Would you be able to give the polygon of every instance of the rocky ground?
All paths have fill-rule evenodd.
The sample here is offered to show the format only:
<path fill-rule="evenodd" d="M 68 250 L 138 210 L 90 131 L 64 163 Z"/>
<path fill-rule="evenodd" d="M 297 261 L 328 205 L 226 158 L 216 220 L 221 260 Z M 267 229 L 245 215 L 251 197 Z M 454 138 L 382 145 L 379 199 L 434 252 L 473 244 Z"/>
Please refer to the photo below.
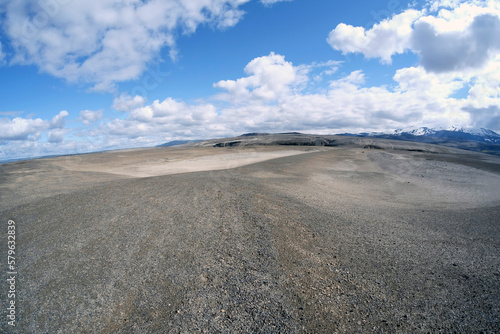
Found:
<path fill-rule="evenodd" d="M 18 333 L 437 333 L 496 333 L 500 326 L 500 158 L 420 144 L 400 146 L 388 141 L 322 143 L 313 138 L 305 145 L 274 146 L 275 142 L 212 146 L 237 140 L 217 141 L 185 147 L 122 151 L 0 164 L 0 218 L 5 237 L 9 218 L 17 222 L 17 326 L 13 329 L 6 321 L 7 284 L 1 285 L 2 317 L 0 331 Z M 178 173 L 181 165 L 198 167 L 190 173 Z M 2 261 L 1 280 L 6 282 L 6 261 Z M 7 255 L 6 238 L 2 238 L 1 253 Z"/>

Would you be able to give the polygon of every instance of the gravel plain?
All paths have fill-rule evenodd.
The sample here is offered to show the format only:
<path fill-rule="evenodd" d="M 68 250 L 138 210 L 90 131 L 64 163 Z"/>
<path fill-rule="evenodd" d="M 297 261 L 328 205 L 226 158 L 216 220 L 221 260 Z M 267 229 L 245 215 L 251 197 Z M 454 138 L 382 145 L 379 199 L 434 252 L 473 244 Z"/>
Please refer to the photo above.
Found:
<path fill-rule="evenodd" d="M 429 333 L 499 333 L 500 324 L 500 158 L 428 145 L 382 141 L 353 141 L 330 147 L 313 138 L 314 145 L 265 142 L 265 146 L 255 146 L 261 138 L 250 137 L 251 145 L 215 145 L 221 141 L 180 147 L 129 150 L 16 162 L 0 165 L 0 217 L 4 236 L 9 218 L 17 222 L 17 327 L 8 326 L 6 319 L 7 284 L 2 284 L 1 332 L 14 333 Z M 180 165 L 196 166 L 196 171 L 179 172 Z M 2 260 L 1 280 L 6 282 L 6 265 Z M 5 237 L 1 251 L 7 253 Z"/>

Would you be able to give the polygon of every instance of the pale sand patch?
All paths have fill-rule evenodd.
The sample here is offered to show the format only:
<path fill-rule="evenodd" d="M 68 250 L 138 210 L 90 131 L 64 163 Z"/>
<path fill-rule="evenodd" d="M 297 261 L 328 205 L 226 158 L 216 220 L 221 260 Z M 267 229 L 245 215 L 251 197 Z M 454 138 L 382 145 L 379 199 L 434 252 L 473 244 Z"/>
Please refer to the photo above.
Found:
<path fill-rule="evenodd" d="M 147 177 L 204 171 L 208 171 L 229 169 L 274 159 L 317 151 L 304 149 L 284 150 L 273 148 L 251 149 L 240 149 L 236 152 L 226 149 L 217 149 L 206 148 L 202 149 L 190 149 L 189 152 L 182 150 L 160 150 L 148 151 L 148 155 L 143 155 L 141 159 L 137 159 L 137 155 L 133 152 L 110 153 L 103 153 L 99 160 L 86 159 L 68 160 L 68 159 L 60 161 L 56 164 L 66 169 L 76 171 L 87 171 L 108 173 L 128 176 L 133 177 Z"/>
<path fill-rule="evenodd" d="M 303 151 L 278 151 L 276 152 L 255 152 L 235 153 L 206 156 L 178 161 L 162 161 L 119 167 L 108 171 L 108 172 L 136 177 L 147 177 L 174 174 L 193 172 L 217 170 L 229 169 L 264 161 L 277 158 L 307 153 Z"/>

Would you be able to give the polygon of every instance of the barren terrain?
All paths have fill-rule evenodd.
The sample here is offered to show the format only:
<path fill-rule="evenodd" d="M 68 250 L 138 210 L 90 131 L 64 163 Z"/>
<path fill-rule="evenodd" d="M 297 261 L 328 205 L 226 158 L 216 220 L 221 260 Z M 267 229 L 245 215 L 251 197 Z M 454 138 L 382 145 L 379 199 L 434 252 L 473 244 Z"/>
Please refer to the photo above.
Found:
<path fill-rule="evenodd" d="M 5 236 L 8 219 L 16 221 L 17 261 L 17 327 L 7 326 L 6 307 L 2 307 L 1 332 L 26 333 L 437 333 L 495 333 L 500 327 L 500 158 L 430 145 L 375 140 L 291 135 L 273 137 L 253 136 L 204 142 L 169 148 L 137 149 L 16 162 L 0 165 L 0 219 Z M 6 281 L 6 261 L 2 261 L 1 280 Z M 8 284 L 1 285 L 2 301 L 6 300 Z M 2 254 L 8 254 L 5 240 L 1 245 Z"/>

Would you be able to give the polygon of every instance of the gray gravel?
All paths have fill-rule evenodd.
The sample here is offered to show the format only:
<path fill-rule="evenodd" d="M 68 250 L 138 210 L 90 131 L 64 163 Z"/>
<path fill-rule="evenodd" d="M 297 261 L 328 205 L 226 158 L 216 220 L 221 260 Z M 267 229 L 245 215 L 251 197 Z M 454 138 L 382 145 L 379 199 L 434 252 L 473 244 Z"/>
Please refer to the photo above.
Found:
<path fill-rule="evenodd" d="M 18 256 L 18 325 L 14 331 L 5 322 L 6 309 L 2 306 L 1 331 L 24 333 L 450 333 L 499 333 L 500 323 L 500 159 L 475 154 L 439 153 L 367 148 L 345 145 L 226 170 L 136 178 L 98 172 L 77 172 L 58 167 L 57 158 L 0 165 L 0 218 L 5 232 L 8 219 L 16 220 Z M 244 153 L 244 147 L 219 148 Z M 1 281 L 7 279 L 3 260 Z M 7 293 L 4 283 L 1 292 L 3 301 Z M 2 254 L 6 254 L 6 241 L 1 244 Z"/>

